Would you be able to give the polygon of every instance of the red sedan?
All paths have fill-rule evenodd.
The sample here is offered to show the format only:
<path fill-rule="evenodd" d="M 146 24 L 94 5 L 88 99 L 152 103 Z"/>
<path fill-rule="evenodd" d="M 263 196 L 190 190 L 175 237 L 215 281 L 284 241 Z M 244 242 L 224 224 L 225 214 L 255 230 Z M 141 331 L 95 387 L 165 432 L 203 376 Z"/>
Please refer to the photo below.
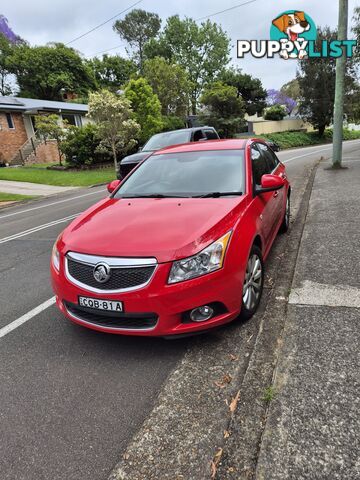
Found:
<path fill-rule="evenodd" d="M 240 315 L 246 319 L 254 314 L 259 304 L 263 288 L 264 262 L 279 230 L 286 231 L 289 225 L 291 188 L 285 174 L 285 167 L 265 143 L 257 139 L 246 140 L 226 140 L 176 146 L 158 151 L 141 164 L 121 182 L 116 180 L 109 185 L 110 197 L 101 201 L 82 214 L 65 229 L 54 245 L 51 263 L 52 282 L 58 306 L 65 316 L 77 324 L 104 332 L 133 335 L 166 336 L 194 333 L 231 322 Z"/>

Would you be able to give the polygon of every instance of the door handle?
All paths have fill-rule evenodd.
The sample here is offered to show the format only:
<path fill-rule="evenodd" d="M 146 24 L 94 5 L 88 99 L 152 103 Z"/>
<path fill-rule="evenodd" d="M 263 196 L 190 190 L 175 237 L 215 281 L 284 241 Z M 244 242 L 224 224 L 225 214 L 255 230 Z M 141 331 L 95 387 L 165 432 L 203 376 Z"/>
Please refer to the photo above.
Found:
<path fill-rule="evenodd" d="M 279 192 L 277 191 L 275 191 L 273 195 L 275 198 L 278 196 Z"/>

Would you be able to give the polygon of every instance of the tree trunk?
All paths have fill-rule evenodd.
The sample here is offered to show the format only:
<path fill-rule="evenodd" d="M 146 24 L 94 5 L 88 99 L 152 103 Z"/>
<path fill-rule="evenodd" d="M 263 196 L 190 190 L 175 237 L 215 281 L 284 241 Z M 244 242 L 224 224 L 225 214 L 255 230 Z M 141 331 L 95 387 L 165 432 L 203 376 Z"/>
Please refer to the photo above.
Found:
<path fill-rule="evenodd" d="M 320 126 L 319 127 L 319 136 L 322 137 L 323 137 L 326 127 L 326 125 L 322 125 Z"/>
<path fill-rule="evenodd" d="M 111 149 L 112 147 L 113 158 L 114 162 L 115 172 L 117 175 L 117 157 L 116 148 L 115 144 L 112 144 Z"/>
<path fill-rule="evenodd" d="M 61 167 L 62 165 L 62 153 L 60 149 L 60 145 L 58 139 L 57 141 L 57 145 L 59 157 L 59 163 Z"/>

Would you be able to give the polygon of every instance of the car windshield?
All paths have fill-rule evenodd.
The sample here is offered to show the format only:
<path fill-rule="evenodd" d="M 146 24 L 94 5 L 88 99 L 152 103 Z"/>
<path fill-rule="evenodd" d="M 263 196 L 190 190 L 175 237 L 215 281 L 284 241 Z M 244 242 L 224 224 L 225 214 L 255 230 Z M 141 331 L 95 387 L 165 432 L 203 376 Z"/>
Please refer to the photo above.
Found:
<path fill-rule="evenodd" d="M 154 135 L 144 146 L 142 150 L 145 151 L 155 151 L 164 148 L 168 146 L 186 143 L 190 141 L 190 132 L 182 130 L 182 131 L 167 132 L 159 134 Z"/>
<path fill-rule="evenodd" d="M 120 187 L 115 194 L 115 198 L 150 197 L 198 197 L 211 196 L 218 197 L 224 195 L 240 195 L 244 190 L 245 185 L 244 150 L 218 150 L 216 151 L 203 151 L 179 153 L 170 153 L 151 156 L 138 168 L 129 177 Z"/>

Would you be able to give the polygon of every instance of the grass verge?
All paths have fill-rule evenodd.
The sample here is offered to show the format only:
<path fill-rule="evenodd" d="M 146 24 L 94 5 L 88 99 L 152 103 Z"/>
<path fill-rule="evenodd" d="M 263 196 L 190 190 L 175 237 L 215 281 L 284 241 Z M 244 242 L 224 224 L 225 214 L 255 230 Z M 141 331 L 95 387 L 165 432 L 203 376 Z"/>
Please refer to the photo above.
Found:
<path fill-rule="evenodd" d="M 34 196 L 32 196 L 17 194 L 1 193 L 0 191 L 0 205 L 2 201 L 3 202 L 18 201 L 26 200 L 30 200 L 38 197 Z"/>
<path fill-rule="evenodd" d="M 332 142 L 332 130 L 329 129 L 325 131 L 324 136 L 320 137 L 317 132 L 292 131 L 262 135 L 257 136 L 257 137 L 276 142 L 280 147 L 282 149 L 286 149 L 324 144 Z M 351 131 L 344 128 L 344 140 L 353 140 L 360 139 L 360 131 Z"/>
<path fill-rule="evenodd" d="M 116 178 L 113 168 L 94 170 L 70 171 L 64 171 L 46 170 L 45 168 L 19 167 L 17 168 L 0 168 L 0 180 L 4 180 L 19 181 L 58 186 L 75 186 L 84 187 L 102 183 L 108 183 Z"/>

